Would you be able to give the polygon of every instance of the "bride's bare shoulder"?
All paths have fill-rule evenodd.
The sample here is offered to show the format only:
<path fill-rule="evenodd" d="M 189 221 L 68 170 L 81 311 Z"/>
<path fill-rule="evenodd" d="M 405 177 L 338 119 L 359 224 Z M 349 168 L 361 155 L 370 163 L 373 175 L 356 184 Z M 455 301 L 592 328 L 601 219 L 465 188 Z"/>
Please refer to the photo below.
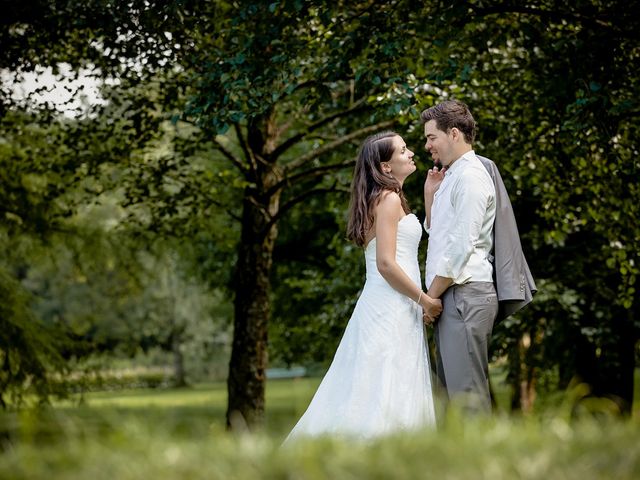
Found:
<path fill-rule="evenodd" d="M 401 200 L 399 194 L 393 191 L 389 190 L 385 190 L 385 191 L 381 193 L 378 202 L 378 206 L 384 206 L 388 208 L 392 208 L 394 207 L 401 206 Z"/>
<path fill-rule="evenodd" d="M 397 192 L 389 191 L 383 192 L 375 209 L 375 217 L 377 221 L 381 221 L 384 223 L 398 221 L 404 214 L 400 197 Z"/>

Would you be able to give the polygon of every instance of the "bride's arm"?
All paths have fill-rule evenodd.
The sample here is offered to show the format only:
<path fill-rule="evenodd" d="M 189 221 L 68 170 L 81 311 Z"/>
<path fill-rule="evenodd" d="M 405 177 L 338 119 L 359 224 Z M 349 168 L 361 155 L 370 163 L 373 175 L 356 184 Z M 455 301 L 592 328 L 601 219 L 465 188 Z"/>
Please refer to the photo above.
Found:
<path fill-rule="evenodd" d="M 435 304 L 440 304 L 439 300 L 430 298 L 421 288 L 414 283 L 398 264 L 396 260 L 396 244 L 398 223 L 404 214 L 399 196 L 392 191 L 383 195 L 376 207 L 375 215 L 376 253 L 376 261 L 378 270 L 383 277 L 394 289 L 420 304 L 425 310 L 429 307 L 433 308 Z"/>

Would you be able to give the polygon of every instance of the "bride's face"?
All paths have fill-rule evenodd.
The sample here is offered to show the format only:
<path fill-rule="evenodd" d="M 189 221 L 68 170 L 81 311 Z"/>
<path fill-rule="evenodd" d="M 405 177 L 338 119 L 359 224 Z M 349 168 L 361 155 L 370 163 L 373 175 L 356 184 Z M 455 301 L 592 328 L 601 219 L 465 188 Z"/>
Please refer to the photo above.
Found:
<path fill-rule="evenodd" d="M 394 152 L 391 159 L 387 162 L 383 162 L 383 171 L 386 173 L 391 175 L 401 182 L 417 169 L 413 160 L 414 154 L 406 145 L 401 136 L 395 136 L 392 140 L 394 148 Z"/>

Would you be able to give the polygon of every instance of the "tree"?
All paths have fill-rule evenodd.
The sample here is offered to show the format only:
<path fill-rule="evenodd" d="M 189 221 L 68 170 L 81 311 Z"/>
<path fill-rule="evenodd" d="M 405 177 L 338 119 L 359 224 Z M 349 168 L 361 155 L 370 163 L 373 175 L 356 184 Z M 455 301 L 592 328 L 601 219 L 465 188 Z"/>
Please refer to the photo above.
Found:
<path fill-rule="evenodd" d="M 160 81 L 164 111 L 187 93 L 194 96 L 184 120 L 197 119 L 201 137 L 212 142 L 239 174 L 234 183 L 242 186 L 241 227 L 233 289 L 235 293 L 235 333 L 229 380 L 229 418 L 238 411 L 249 424 L 259 423 L 263 412 L 267 321 L 269 314 L 270 276 L 278 222 L 294 205 L 314 195 L 334 190 L 326 174 L 349 166 L 355 151 L 350 142 L 392 124 L 386 119 L 411 104 L 406 65 L 396 59 L 401 32 L 391 26 L 411 10 L 407 7 L 383 6 L 386 15 L 374 14 L 372 2 L 352 3 L 331 8 L 323 3 L 288 2 L 240 2 L 238 10 L 225 3 L 177 2 L 156 12 L 145 2 L 78 5 L 70 3 L 54 8 L 43 4 L 44 14 L 29 20 L 21 8 L 11 13 L 4 37 L 9 45 L 2 63 L 14 70 L 66 60 L 75 67 L 93 61 L 102 77 L 117 76 L 121 88 L 135 89 L 154 81 Z M 85 154 L 91 174 L 105 161 L 105 154 L 121 156 L 123 162 L 136 158 L 137 146 L 152 141 L 158 125 L 144 100 L 146 90 L 140 90 L 142 102 L 119 104 L 128 108 L 124 116 L 113 118 L 113 123 L 124 136 L 106 150 Z M 154 192 L 144 183 L 129 191 L 129 203 L 147 205 Z M 94 136 L 103 134 L 108 145 L 115 139 L 110 130 L 84 122 Z M 151 205 L 152 213 L 161 213 L 164 220 L 176 217 L 173 202 L 162 212 Z M 25 56 L 25 34 L 33 34 L 35 46 Z M 71 13 L 80 20 L 72 26 L 62 26 L 63 18 Z M 113 97 L 107 109 L 93 109 L 102 115 L 119 108 Z M 151 180 L 158 181 L 172 169 L 163 168 Z M 177 64 L 171 71 L 162 68 L 169 59 Z M 137 62 L 145 64 L 145 70 L 126 68 Z M 233 135 L 217 136 L 233 125 Z M 257 28 L 249 32 L 246 22 L 256 22 Z M 47 46 L 52 39 L 58 40 L 52 49 Z M 118 152 L 118 146 L 126 146 L 128 151 Z M 378 41 L 371 43 L 367 41 L 373 34 Z M 215 17 L 215 23 L 202 20 Z M 105 21 L 112 14 L 115 22 Z M 134 132 L 145 133 L 140 139 Z"/>
<path fill-rule="evenodd" d="M 587 1 L 574 6 L 544 0 L 521 6 L 501 1 L 457 1 L 416 6 L 411 2 L 331 2 L 289 0 L 270 2 L 191 2 L 42 3 L 32 19 L 20 5 L 2 19 L 0 67 L 17 72 L 66 61 L 74 67 L 96 65 L 95 76 L 120 80 L 103 90 L 110 103 L 95 107 L 59 140 L 71 162 L 65 171 L 82 172 L 96 197 L 103 188 L 121 189 L 131 219 L 151 235 L 196 235 L 212 260 L 202 266 L 211 283 L 227 281 L 229 265 L 235 265 L 230 288 L 235 301 L 234 341 L 229 378 L 229 422 L 237 411 L 250 425 L 259 423 L 263 413 L 268 321 L 272 295 L 273 264 L 282 220 L 289 214 L 297 223 L 320 195 L 342 189 L 348 183 L 334 173 L 350 168 L 358 141 L 371 131 L 416 120 L 418 108 L 452 96 L 467 100 L 481 123 L 479 148 L 499 162 L 513 199 L 525 244 L 535 274 L 548 280 L 560 297 L 565 288 L 575 292 L 575 299 L 551 298 L 545 303 L 571 309 L 576 321 L 566 326 L 556 311 L 524 313 L 504 338 L 505 351 L 515 359 L 524 333 L 543 331 L 549 317 L 558 328 L 553 337 L 530 335 L 547 353 L 564 351 L 585 362 L 554 358 L 554 368 L 563 365 L 561 386 L 576 373 L 587 375 L 600 350 L 602 368 L 590 382 L 629 400 L 638 295 L 634 286 L 637 273 L 637 191 L 631 173 L 636 170 L 637 52 L 632 41 L 637 21 L 620 1 Z M 225 225 L 230 219 L 238 222 L 207 237 L 208 227 Z M 3 112 L 17 107 L 2 89 Z M 413 142 L 421 142 L 418 130 L 406 128 Z M 624 390 L 616 392 L 609 379 L 617 379 Z M 166 126 L 169 116 L 175 121 L 174 131 Z M 39 111 L 41 122 L 53 117 Z M 565 348 L 551 349 L 551 339 Z M 622 198 L 622 210 L 612 199 Z M 602 267 L 602 250 L 608 259 Z"/>
<path fill-rule="evenodd" d="M 126 153 L 147 141 L 159 129 L 150 127 L 149 120 L 157 118 L 150 108 L 122 115 L 109 123 L 92 122 L 91 112 L 82 111 L 83 118 L 74 120 L 61 116 L 54 105 L 38 105 L 30 99 L 16 97 L 14 87 L 25 73 L 51 66 L 56 72 L 63 62 L 68 62 L 76 75 L 88 65 L 93 75 L 139 80 L 141 75 L 121 63 L 124 57 L 158 65 L 163 57 L 145 58 L 143 46 L 150 36 L 134 35 L 145 24 L 144 3 L 130 4 L 131 10 L 100 2 L 78 5 L 73 2 L 4 2 L 0 30 L 0 70 L 2 77 L 0 88 L 0 120 L 2 124 L 0 143 L 0 163 L 2 170 L 0 189 L 3 245 L 7 245 L 0 267 L 2 279 L 2 329 L 8 335 L 0 353 L 6 367 L 16 374 L 3 378 L 3 395 L 9 387 L 19 390 L 29 384 L 38 386 L 37 391 L 44 399 L 51 386 L 50 376 L 64 368 L 63 357 L 79 354 L 78 338 L 68 336 L 69 331 L 55 328 L 42 328 L 32 309 L 33 300 L 22 284 L 29 265 L 21 258 L 17 270 L 14 258 L 10 258 L 10 248 L 33 241 L 48 242 L 57 234 L 74 235 L 74 227 L 68 219 L 87 196 L 100 194 L 103 188 L 100 181 L 95 181 L 105 157 Z M 161 34 L 154 43 L 159 46 L 174 45 Z M 131 9 L 140 13 L 132 19 Z M 67 21 L 71 15 L 74 19 L 73 26 Z M 117 98 L 110 106 L 118 107 Z M 98 29 L 99 36 L 91 35 Z M 127 138 L 127 132 L 136 134 Z"/>
<path fill-rule="evenodd" d="M 2 220 L 0 224 L 0 249 L 3 253 L 0 259 L 0 322 L 2 334 L 0 340 L 0 404 L 5 407 L 8 400 L 19 405 L 25 393 L 35 394 L 39 400 L 46 401 L 51 393 L 63 393 L 50 381 L 52 376 L 66 371 L 62 352 L 70 346 L 71 340 L 64 332 L 42 323 L 32 310 L 33 296 L 22 284 L 28 272 L 28 265 L 25 258 L 49 229 L 51 219 L 66 215 L 65 203 L 55 201 L 59 194 L 59 181 L 72 175 L 58 157 L 38 154 L 47 150 L 48 143 L 59 137 L 61 131 L 55 126 L 43 127 L 35 123 L 33 115 L 12 112 L 0 118 L 0 168 L 2 172 L 0 194 L 0 213 Z M 30 155 L 37 157 L 31 161 Z"/>
<path fill-rule="evenodd" d="M 58 349 L 63 342 L 56 331 L 41 324 L 34 316 L 30 308 L 30 296 L 15 279 L 8 275 L 3 266 L 0 270 L 0 316 L 2 323 L 0 338 L 0 406 L 6 408 L 8 402 L 18 406 L 22 401 L 25 394 L 34 394 L 38 400 L 46 401 L 51 393 L 59 394 L 64 393 L 49 382 L 51 372 L 64 372 L 65 366 Z"/>
<path fill-rule="evenodd" d="M 215 39 L 205 29 L 196 36 L 197 88 L 186 114 L 197 119 L 201 128 L 212 128 L 220 134 L 233 128 L 233 136 L 215 138 L 218 148 L 236 168 L 245 185 L 242 195 L 241 236 L 238 246 L 234 283 L 235 303 L 234 337 L 228 383 L 229 396 L 228 423 L 238 414 L 250 425 L 260 422 L 264 406 L 264 377 L 267 360 L 267 340 L 273 255 L 278 233 L 278 223 L 291 208 L 315 195 L 335 190 L 329 174 L 352 165 L 355 152 L 353 141 L 392 125 L 392 118 L 412 103 L 406 63 L 397 58 L 402 33 L 393 25 L 397 22 L 409 23 L 413 15 L 408 5 L 380 5 L 375 12 L 371 2 L 353 2 L 331 6 L 324 2 L 278 2 L 239 2 L 239 10 L 221 20 Z M 363 127 L 352 127 L 359 122 Z"/>

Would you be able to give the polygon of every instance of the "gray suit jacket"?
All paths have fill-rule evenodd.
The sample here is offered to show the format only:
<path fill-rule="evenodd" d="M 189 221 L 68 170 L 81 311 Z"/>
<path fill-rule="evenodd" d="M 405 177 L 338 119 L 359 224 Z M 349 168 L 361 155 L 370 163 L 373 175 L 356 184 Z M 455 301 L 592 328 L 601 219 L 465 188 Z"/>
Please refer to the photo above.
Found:
<path fill-rule="evenodd" d="M 531 302 L 537 290 L 535 283 L 523 253 L 513 209 L 509 197 L 497 166 L 492 160 L 484 157 L 478 156 L 492 178 L 496 189 L 496 217 L 494 225 L 494 245 L 493 249 L 494 281 L 500 306 L 497 321 L 501 320 L 513 314 Z"/>

